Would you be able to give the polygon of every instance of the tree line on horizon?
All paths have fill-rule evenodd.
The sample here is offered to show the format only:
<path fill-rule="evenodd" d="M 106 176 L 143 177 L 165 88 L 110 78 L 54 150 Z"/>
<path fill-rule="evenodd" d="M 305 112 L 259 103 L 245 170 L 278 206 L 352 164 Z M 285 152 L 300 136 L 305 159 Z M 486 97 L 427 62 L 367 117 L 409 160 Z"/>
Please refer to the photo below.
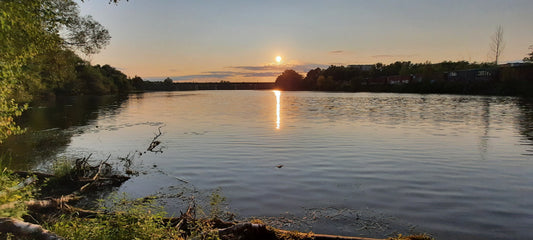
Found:
<path fill-rule="evenodd" d="M 373 65 L 360 65 L 338 66 L 332 65 L 326 69 L 316 68 L 307 72 L 305 76 L 291 69 L 286 70 L 276 78 L 276 87 L 282 90 L 329 91 L 340 91 L 357 92 L 361 91 L 382 92 L 440 93 L 479 94 L 514 95 L 532 95 L 523 88 L 526 84 L 528 90 L 533 83 L 532 75 L 522 74 L 523 68 L 518 74 L 515 69 L 507 68 L 490 63 L 471 63 L 467 61 L 444 61 L 440 63 L 413 63 L 409 61 L 398 61 L 390 64 L 377 63 Z M 449 81 L 447 73 L 462 71 L 466 71 L 482 70 L 491 75 L 490 81 Z M 527 64 L 523 66 L 529 73 L 533 73 L 533 64 Z M 533 56 L 529 62 L 524 58 L 525 63 L 532 62 Z M 391 83 L 390 79 L 395 79 L 396 83 Z"/>

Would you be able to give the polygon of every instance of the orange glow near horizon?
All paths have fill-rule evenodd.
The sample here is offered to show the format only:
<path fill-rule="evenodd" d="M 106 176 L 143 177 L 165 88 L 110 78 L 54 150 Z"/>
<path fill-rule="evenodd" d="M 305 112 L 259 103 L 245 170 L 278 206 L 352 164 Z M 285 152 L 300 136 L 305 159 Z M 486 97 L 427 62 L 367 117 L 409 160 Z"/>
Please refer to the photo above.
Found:
<path fill-rule="evenodd" d="M 280 99 L 281 91 L 277 90 L 273 90 L 274 93 L 276 97 L 276 117 L 277 115 L 276 122 L 276 129 L 280 130 L 280 121 L 281 123 L 280 114 Z"/>

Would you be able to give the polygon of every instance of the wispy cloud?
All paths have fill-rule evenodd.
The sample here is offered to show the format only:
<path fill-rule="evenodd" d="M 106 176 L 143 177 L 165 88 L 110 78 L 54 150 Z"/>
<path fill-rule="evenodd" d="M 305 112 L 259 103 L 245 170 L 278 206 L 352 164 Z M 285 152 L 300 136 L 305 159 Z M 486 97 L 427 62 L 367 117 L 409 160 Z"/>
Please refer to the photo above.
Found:
<path fill-rule="evenodd" d="M 235 69 L 252 71 L 268 71 L 284 69 L 288 65 L 267 65 L 263 66 L 232 66 L 228 68 Z"/>
<path fill-rule="evenodd" d="M 252 72 L 248 73 L 242 73 L 242 76 L 245 77 L 276 77 L 281 74 L 279 73 L 281 72 Z"/>
<path fill-rule="evenodd" d="M 287 64 L 256 66 L 230 66 L 225 68 L 231 69 L 228 71 L 211 71 L 203 72 L 198 74 L 170 76 L 170 78 L 176 81 L 218 81 L 222 80 L 249 81 L 255 81 L 259 78 L 268 79 L 272 79 L 269 81 L 274 81 L 276 77 L 280 75 L 284 70 L 291 69 L 301 73 L 305 73 L 312 69 L 319 68 L 325 68 L 329 67 L 328 65 L 307 63 L 308 64 Z M 155 81 L 161 81 L 165 78 L 148 78 L 148 80 Z"/>
<path fill-rule="evenodd" d="M 342 50 L 333 50 L 335 51 L 331 51 L 328 53 L 333 54 L 342 54 L 346 52 Z"/>
<path fill-rule="evenodd" d="M 254 66 L 233 66 L 228 68 L 236 69 L 252 71 L 260 71 L 264 72 L 268 71 L 271 72 L 276 71 L 279 73 L 278 74 L 288 69 L 292 69 L 298 72 L 307 72 L 312 69 L 319 68 L 325 68 L 329 67 L 329 65 L 319 64 L 308 63 L 304 64 L 284 64 L 276 65 Z"/>
<path fill-rule="evenodd" d="M 374 55 L 370 57 L 377 58 L 399 58 L 414 57 L 419 56 L 416 54 L 383 54 L 379 55 Z"/>
<path fill-rule="evenodd" d="M 233 74 L 224 74 L 210 73 L 206 73 L 206 74 L 186 75 L 179 76 L 175 76 L 169 77 L 172 79 L 176 81 L 185 81 L 201 79 L 203 80 L 216 79 L 225 79 L 229 77 L 234 76 Z"/>

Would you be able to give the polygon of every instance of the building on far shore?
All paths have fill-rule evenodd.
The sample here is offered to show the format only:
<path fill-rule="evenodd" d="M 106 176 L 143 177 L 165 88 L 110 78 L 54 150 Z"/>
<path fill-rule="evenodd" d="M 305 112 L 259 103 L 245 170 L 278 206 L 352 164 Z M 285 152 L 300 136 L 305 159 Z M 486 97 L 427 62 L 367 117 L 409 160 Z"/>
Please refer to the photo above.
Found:
<path fill-rule="evenodd" d="M 468 82 L 491 81 L 495 80 L 497 76 L 497 69 L 468 69 L 470 70 L 465 70 L 453 71 L 445 73 L 447 81 Z"/>
<path fill-rule="evenodd" d="M 354 68 L 358 69 L 362 71 L 369 71 L 373 69 L 371 68 L 375 65 L 348 65 L 348 68 Z"/>

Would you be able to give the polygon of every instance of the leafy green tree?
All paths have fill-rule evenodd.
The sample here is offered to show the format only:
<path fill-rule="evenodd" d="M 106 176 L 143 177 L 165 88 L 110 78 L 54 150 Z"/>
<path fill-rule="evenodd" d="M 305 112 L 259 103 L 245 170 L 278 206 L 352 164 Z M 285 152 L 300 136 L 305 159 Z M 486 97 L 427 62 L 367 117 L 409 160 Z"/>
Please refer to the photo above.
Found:
<path fill-rule="evenodd" d="M 70 0 L 1 0 L 0 5 L 0 143 L 9 136 L 23 131 L 14 123 L 14 118 L 22 113 L 26 106 L 18 104 L 15 100 L 16 95 L 24 95 L 25 91 L 39 91 L 47 84 L 42 82 L 35 70 L 39 68 L 31 65 L 34 58 L 49 51 L 72 48 L 87 54 L 95 53 L 109 42 L 110 37 L 108 31 L 90 17 L 81 17 L 75 1 Z M 26 97 L 32 94 L 26 92 Z"/>
<path fill-rule="evenodd" d="M 19 80 L 24 76 L 23 65 L 34 56 L 42 49 L 46 49 L 48 45 L 47 43 L 54 40 L 47 35 L 41 24 L 43 17 L 39 14 L 40 10 L 40 2 L 36 1 L 12 1 L 6 0 L 0 2 L 0 87 L 0 143 L 9 136 L 15 134 L 23 132 L 14 122 L 14 117 L 19 116 L 26 107 L 18 105 L 13 98 L 13 94 L 19 87 Z"/>

